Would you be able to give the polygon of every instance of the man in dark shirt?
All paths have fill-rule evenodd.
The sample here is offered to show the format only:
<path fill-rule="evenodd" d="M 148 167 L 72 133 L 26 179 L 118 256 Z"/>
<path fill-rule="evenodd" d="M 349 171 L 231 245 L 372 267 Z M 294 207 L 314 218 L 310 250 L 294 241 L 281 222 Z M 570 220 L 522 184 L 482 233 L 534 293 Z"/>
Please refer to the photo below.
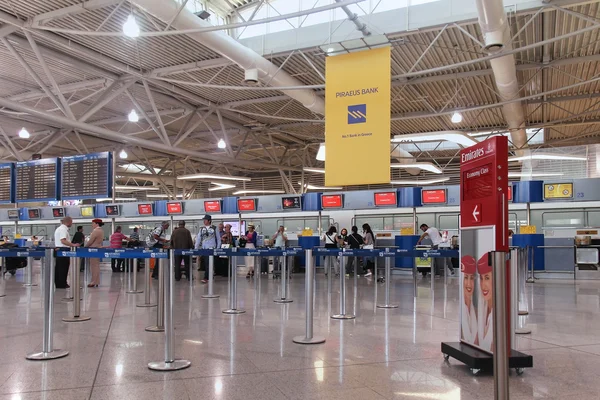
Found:
<path fill-rule="evenodd" d="M 71 243 L 78 244 L 82 247 L 84 243 L 85 239 L 85 237 L 83 233 L 83 227 L 81 226 L 77 226 L 77 230 L 73 236 Z M 80 271 L 83 272 L 84 270 L 85 263 L 85 259 L 84 258 L 80 258 Z"/>
<path fill-rule="evenodd" d="M 351 228 L 352 234 L 347 237 L 346 241 L 351 249 L 360 249 L 364 242 L 363 237 L 358 233 L 358 229 L 355 225 Z M 354 270 L 353 268 L 353 264 L 356 263 L 357 270 L 359 265 L 358 262 L 358 257 L 347 257 L 346 274 L 353 274 Z"/>
<path fill-rule="evenodd" d="M 185 221 L 179 221 L 178 228 L 174 230 L 171 236 L 172 249 L 183 249 L 187 250 L 195 248 L 190 231 L 185 226 Z M 190 257 L 188 256 L 176 255 L 174 259 L 175 265 L 175 280 L 180 281 L 182 272 L 181 271 L 181 263 L 183 259 L 185 269 L 185 273 L 188 280 L 191 280 L 191 272 Z"/>

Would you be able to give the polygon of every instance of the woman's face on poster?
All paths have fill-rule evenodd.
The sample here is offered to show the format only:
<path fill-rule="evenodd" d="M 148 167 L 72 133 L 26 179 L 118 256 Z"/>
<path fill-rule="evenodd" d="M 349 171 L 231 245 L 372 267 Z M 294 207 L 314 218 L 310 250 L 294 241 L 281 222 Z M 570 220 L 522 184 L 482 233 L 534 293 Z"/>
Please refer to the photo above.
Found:
<path fill-rule="evenodd" d="M 493 289 L 492 272 L 488 272 L 480 275 L 480 289 L 484 299 L 488 304 L 492 304 L 493 293 Z"/>

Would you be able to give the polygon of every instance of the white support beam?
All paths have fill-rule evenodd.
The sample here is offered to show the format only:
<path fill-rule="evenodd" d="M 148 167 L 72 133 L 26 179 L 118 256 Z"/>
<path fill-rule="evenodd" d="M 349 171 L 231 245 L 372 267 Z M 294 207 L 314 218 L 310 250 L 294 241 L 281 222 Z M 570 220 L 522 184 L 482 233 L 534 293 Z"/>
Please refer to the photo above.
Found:
<path fill-rule="evenodd" d="M 103 125 L 107 125 L 117 123 L 121 123 L 128 122 L 128 118 L 126 114 L 122 116 L 117 116 L 115 117 L 89 121 L 90 124 L 98 126 Z M 160 116 L 164 116 L 179 115 L 184 114 L 187 110 L 183 108 L 177 108 L 179 109 L 174 109 L 160 110 L 159 113 Z M 155 112 L 147 112 L 148 118 L 156 118 Z"/>
<path fill-rule="evenodd" d="M 146 94 L 149 100 L 154 113 L 157 117 L 157 119 L 162 137 L 163 140 L 166 145 L 170 146 L 170 141 L 164 125 L 161 118 L 159 113 L 150 88 L 145 80 L 143 80 L 143 84 L 146 91 Z"/>
<path fill-rule="evenodd" d="M 59 90 L 64 94 L 76 91 L 89 89 L 107 85 L 110 80 L 103 78 L 94 79 L 62 85 L 59 85 Z M 28 92 L 15 95 L 8 97 L 10 100 L 19 101 L 24 101 L 35 100 L 45 96 L 44 92 L 40 90 L 35 89 Z M 55 94 L 52 89 L 53 94 Z"/>
<path fill-rule="evenodd" d="M 115 81 L 110 87 L 106 89 L 99 99 L 95 101 L 93 105 L 89 107 L 83 115 L 79 119 L 80 122 L 85 122 L 94 115 L 101 109 L 117 97 L 124 93 L 125 91 L 135 83 L 134 79 L 128 81 L 122 82 Z M 118 82 L 122 84 L 117 90 L 112 90 Z"/>
<path fill-rule="evenodd" d="M 43 24 L 53 19 L 60 18 L 68 15 L 72 16 L 77 14 L 110 6 L 118 3 L 122 0 L 88 0 L 72 6 L 62 8 L 37 15 L 31 20 L 30 27 L 34 28 L 39 27 Z"/>
<path fill-rule="evenodd" d="M 213 69 L 220 68 L 234 64 L 231 61 L 225 58 L 216 58 L 207 60 L 188 63 L 155 69 L 147 73 L 147 77 L 159 77 L 177 73 L 199 71 L 209 69 Z"/>

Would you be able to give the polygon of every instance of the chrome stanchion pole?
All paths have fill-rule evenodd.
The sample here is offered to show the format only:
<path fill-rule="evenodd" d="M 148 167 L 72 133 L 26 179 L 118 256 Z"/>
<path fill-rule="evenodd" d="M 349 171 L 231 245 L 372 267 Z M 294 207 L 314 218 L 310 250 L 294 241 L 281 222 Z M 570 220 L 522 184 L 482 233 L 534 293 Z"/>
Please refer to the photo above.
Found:
<path fill-rule="evenodd" d="M 435 258 L 431 257 L 429 257 L 430 259 L 430 271 L 431 269 L 430 276 L 431 279 L 430 284 L 430 289 L 432 293 L 435 289 L 435 281 L 434 283 L 435 277 Z"/>
<path fill-rule="evenodd" d="M 27 262 L 26 279 L 26 283 L 22 286 L 26 287 L 37 286 L 37 284 L 33 283 L 33 257 L 27 257 Z"/>
<path fill-rule="evenodd" d="M 90 267 L 89 263 L 90 259 L 88 258 L 84 258 L 84 283 L 86 283 L 86 284 L 83 285 L 85 291 L 86 290 L 87 290 L 87 282 L 89 282 L 89 275 Z"/>
<path fill-rule="evenodd" d="M 231 283 L 230 287 L 229 304 L 229 308 L 221 312 L 228 314 L 241 314 L 246 312 L 245 310 L 237 309 L 237 256 L 232 256 L 230 262 L 231 266 L 230 267 L 230 275 Z"/>
<path fill-rule="evenodd" d="M 415 257 L 412 257 L 413 261 L 412 275 L 413 277 L 413 297 L 416 298 L 417 298 L 418 290 L 417 280 L 418 270 L 417 266 L 416 259 Z"/>
<path fill-rule="evenodd" d="M 526 292 L 526 283 L 527 267 L 526 260 L 523 249 L 518 249 L 517 276 L 516 278 L 517 286 L 516 315 L 516 325 L 514 329 L 515 334 L 531 334 L 532 330 L 525 325 L 526 317 L 529 313 Z"/>
<path fill-rule="evenodd" d="M 158 305 L 156 304 L 152 304 L 151 301 L 151 279 L 149 263 L 149 259 L 145 259 L 144 267 L 145 271 L 144 277 L 145 283 L 144 294 L 145 292 L 145 302 L 142 304 L 138 304 L 137 307 L 155 307 Z"/>
<path fill-rule="evenodd" d="M 287 259 L 286 252 L 284 251 L 281 258 L 281 279 L 280 277 L 281 287 L 280 298 L 277 298 L 273 301 L 281 304 L 294 302 L 293 300 L 288 298 L 288 284 L 289 279 L 287 267 Z"/>
<path fill-rule="evenodd" d="M 493 274 L 493 298 L 494 306 L 493 321 L 494 325 L 493 352 L 494 396 L 495 400 L 509 400 L 509 384 L 508 380 L 509 370 L 509 354 L 507 332 L 507 317 L 509 318 L 507 307 L 506 296 L 507 279 L 506 278 L 506 253 L 502 252 L 494 251 L 489 253 L 491 259 Z"/>
<path fill-rule="evenodd" d="M 293 343 L 304 344 L 319 344 L 325 342 L 325 338 L 317 336 L 318 337 L 313 336 L 313 319 L 314 297 L 314 276 L 315 266 L 313 262 L 313 258 L 312 249 L 306 249 L 305 266 L 306 271 L 305 276 L 305 285 L 306 289 L 305 298 L 305 302 L 306 328 L 304 336 L 298 336 L 293 338 Z"/>
<path fill-rule="evenodd" d="M 73 317 L 66 317 L 62 318 L 62 322 L 80 322 L 87 321 L 91 319 L 89 316 L 81 315 L 81 308 L 80 285 L 80 267 L 79 269 L 80 262 L 80 258 L 75 258 L 76 267 L 72 269 L 73 279 L 71 290 L 73 295 Z"/>
<path fill-rule="evenodd" d="M 48 360 L 60 358 L 67 356 L 69 352 L 65 350 L 57 349 L 53 349 L 53 331 L 54 287 L 55 264 L 54 249 L 46 249 L 44 262 L 42 268 L 43 305 L 44 306 L 43 329 L 43 336 L 42 351 L 29 354 L 25 357 L 29 360 Z"/>
<path fill-rule="evenodd" d="M 138 290 L 137 285 L 137 279 L 138 259 L 136 258 L 134 259 L 130 259 L 130 264 L 128 265 L 133 265 L 132 270 L 133 268 L 133 272 L 129 272 L 133 274 L 133 287 L 128 291 L 125 293 L 132 294 L 136 294 L 143 293 L 143 290 Z"/>
<path fill-rule="evenodd" d="M 172 249 L 169 253 L 169 264 L 167 269 L 164 264 L 160 273 L 164 282 L 163 298 L 161 302 L 165 305 L 164 310 L 165 353 L 164 361 L 154 362 L 148 363 L 148 368 L 152 370 L 163 371 L 171 371 L 184 369 L 190 366 L 191 362 L 187 360 L 176 360 L 174 356 L 173 333 L 174 335 L 173 320 L 173 301 L 174 283 L 175 279 L 174 274 L 175 263 Z"/>
<path fill-rule="evenodd" d="M 165 276 L 164 271 L 166 268 L 166 259 L 159 259 L 157 267 L 159 268 L 158 275 L 158 280 L 157 313 L 157 324 L 154 326 L 150 326 L 144 329 L 149 332 L 163 332 L 164 328 L 165 290 Z"/>
<path fill-rule="evenodd" d="M 357 306 L 358 298 L 357 300 L 358 292 L 358 257 L 354 256 L 354 278 L 353 299 L 353 313 L 356 317 L 357 311 Z"/>
<path fill-rule="evenodd" d="M 0 260 L 0 272 L 2 276 L 0 281 L 1 285 L 0 298 L 6 296 L 5 277 L 6 272 L 5 267 L 5 257 L 1 257 Z"/>
<path fill-rule="evenodd" d="M 190 287 L 190 290 L 193 290 L 193 280 L 194 282 L 193 273 L 193 269 L 194 271 L 193 264 L 193 257 L 191 254 L 189 257 L 189 270 L 186 271 L 186 274 L 188 278 Z"/>
<path fill-rule="evenodd" d="M 530 246 L 525 247 L 526 253 L 526 260 L 527 270 L 528 276 L 526 280 L 527 283 L 535 283 L 535 279 L 533 270 L 534 268 L 532 247 Z M 531 270 L 531 273 L 529 273 L 529 270 Z M 531 265 L 531 268 L 528 267 Z"/>
<path fill-rule="evenodd" d="M 66 302 L 70 302 L 74 300 L 74 290 L 79 289 L 78 284 L 75 280 L 75 274 L 73 270 L 73 268 L 68 269 L 71 271 L 70 276 L 70 288 L 68 292 L 69 293 L 66 298 L 65 296 L 62 300 Z M 68 258 L 71 266 L 73 264 L 73 260 L 77 261 L 77 258 L 73 257 Z M 76 249 L 76 248 L 71 246 L 70 251 L 75 253 Z"/>
<path fill-rule="evenodd" d="M 510 303 L 511 333 L 511 343 L 514 345 L 516 342 L 516 335 L 518 316 L 518 292 L 519 288 L 518 269 L 519 268 L 518 261 L 518 249 L 510 249 Z"/>
<path fill-rule="evenodd" d="M 355 315 L 350 314 L 346 314 L 346 293 L 345 270 L 345 259 L 342 254 L 340 257 L 340 275 L 339 273 L 340 281 L 340 294 L 339 298 L 340 306 L 340 310 L 339 314 L 333 315 L 330 317 L 333 319 L 338 319 L 342 320 L 347 319 L 354 319 Z"/>
<path fill-rule="evenodd" d="M 209 270 L 208 289 L 208 293 L 204 295 L 201 296 L 202 298 L 209 299 L 219 298 L 219 295 L 215 295 L 214 292 L 214 265 L 215 257 L 216 256 L 213 255 L 209 256 L 209 267 L 208 265 Z"/>
<path fill-rule="evenodd" d="M 391 270 L 391 258 L 386 256 L 385 261 L 385 304 L 378 304 L 376 308 L 382 308 L 386 309 L 393 308 L 398 308 L 398 305 L 390 304 L 390 292 Z M 390 251 L 387 248 L 386 251 Z"/>

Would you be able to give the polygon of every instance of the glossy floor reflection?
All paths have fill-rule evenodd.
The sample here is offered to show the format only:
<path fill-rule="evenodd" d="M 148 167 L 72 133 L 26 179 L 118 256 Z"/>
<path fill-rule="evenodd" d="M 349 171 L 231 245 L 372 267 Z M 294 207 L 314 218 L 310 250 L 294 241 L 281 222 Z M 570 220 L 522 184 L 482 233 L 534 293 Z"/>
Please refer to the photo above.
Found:
<path fill-rule="evenodd" d="M 326 344 L 311 346 L 293 344 L 292 337 L 304 334 L 304 275 L 296 274 L 290 285 L 292 303 L 282 305 L 272 302 L 279 294 L 280 282 L 263 275 L 257 290 L 253 281 L 239 277 L 238 293 L 239 307 L 248 312 L 236 316 L 226 315 L 228 282 L 225 278 L 217 278 L 214 291 L 222 297 L 213 300 L 201 299 L 207 287 L 197 283 L 191 292 L 188 281 L 175 282 L 175 355 L 193 362 L 189 369 L 170 373 L 149 371 L 148 361 L 161 361 L 164 356 L 164 334 L 144 332 L 145 327 L 156 323 L 156 309 L 135 307 L 144 301 L 144 294 L 126 294 L 127 274 L 113 274 L 104 266 L 101 288 L 83 289 L 82 308 L 91 321 L 67 324 L 59 320 L 72 312 L 72 303 L 64 302 L 65 290 L 56 290 L 54 347 L 68 349 L 71 355 L 63 359 L 44 362 L 25 361 L 25 354 L 41 348 L 43 311 L 40 286 L 25 289 L 21 270 L 14 278 L 8 274 L 3 282 L 6 297 L 0 298 L 0 400 L 35 399 L 445 399 L 493 399 L 493 379 L 491 375 L 473 376 L 466 367 L 455 361 L 445 362 L 440 352 L 440 342 L 458 340 L 458 279 L 450 278 L 446 287 L 443 280 L 436 279 L 434 293 L 430 289 L 430 279 L 418 279 L 418 297 L 414 300 L 412 278 L 399 275 L 392 280 L 391 302 L 400 305 L 397 309 L 379 310 L 374 306 L 383 301 L 383 286 L 365 278 L 358 279 L 358 296 L 353 296 L 354 279 L 347 279 L 346 313 L 356 313 L 356 320 L 331 320 L 330 315 L 339 313 L 339 280 L 333 280 L 331 296 L 327 293 L 328 282 L 322 274 L 317 275 L 314 332 L 327 338 Z M 529 285 L 528 299 L 531 314 L 527 322 L 533 334 L 519 337 L 516 348 L 534 355 L 534 367 L 521 376 L 512 373 L 510 379 L 511 399 L 554 398 L 596 399 L 600 397 L 600 381 L 596 378 L 600 364 L 600 281 L 581 282 L 548 280 Z M 39 282 L 39 267 L 36 263 L 35 280 Z M 140 288 L 143 284 L 143 273 L 138 276 Z"/>

